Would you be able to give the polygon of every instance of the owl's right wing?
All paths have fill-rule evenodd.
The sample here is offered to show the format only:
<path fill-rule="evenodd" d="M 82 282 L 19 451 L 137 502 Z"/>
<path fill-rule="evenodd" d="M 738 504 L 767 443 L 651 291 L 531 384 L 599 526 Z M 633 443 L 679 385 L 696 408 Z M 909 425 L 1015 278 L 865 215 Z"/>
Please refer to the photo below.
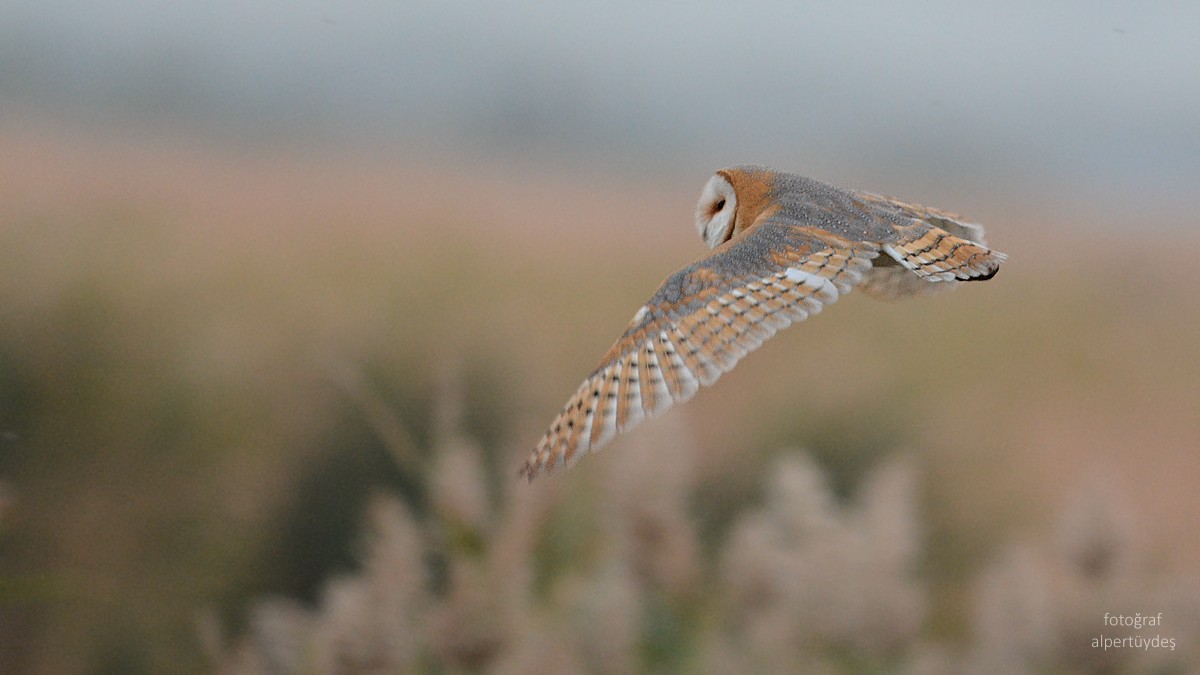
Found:
<path fill-rule="evenodd" d="M 859 282 L 879 252 L 876 244 L 851 241 L 799 223 L 768 220 L 668 278 L 633 318 L 628 327 L 566 403 L 530 455 L 519 474 L 532 481 L 539 473 L 577 462 L 586 452 L 598 450 L 616 435 L 693 396 L 700 386 L 710 385 L 779 330 L 815 314 Z"/>
<path fill-rule="evenodd" d="M 987 246 L 984 229 L 980 224 L 969 222 L 962 216 L 951 212 L 922 205 L 886 195 L 861 191 L 852 191 L 857 198 L 865 202 L 903 215 L 914 220 L 923 221 L 961 239 L 967 240 L 982 246 Z"/>
<path fill-rule="evenodd" d="M 854 191 L 857 201 L 908 219 L 913 224 L 897 228 L 893 237 L 882 247 L 887 256 L 881 257 L 864 279 L 861 288 L 865 295 L 881 300 L 897 300 L 956 287 L 959 282 L 985 280 L 993 277 L 1008 256 L 987 247 L 983 225 L 968 222 L 962 217 L 952 213 L 883 195 Z"/>

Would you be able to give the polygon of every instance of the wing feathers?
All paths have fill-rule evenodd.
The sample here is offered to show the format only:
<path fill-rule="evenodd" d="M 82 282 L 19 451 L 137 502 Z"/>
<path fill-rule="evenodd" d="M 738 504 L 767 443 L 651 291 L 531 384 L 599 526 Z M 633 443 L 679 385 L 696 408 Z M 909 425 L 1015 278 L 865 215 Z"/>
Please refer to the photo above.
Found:
<path fill-rule="evenodd" d="M 656 374 L 663 383 L 664 393 L 661 399 L 665 408 L 675 402 L 682 402 L 690 399 L 698 388 L 699 384 L 695 377 L 677 353 L 677 349 L 666 331 L 659 331 L 658 336 L 658 345 L 662 349 L 663 357 L 658 360 L 658 367 Z"/>
<path fill-rule="evenodd" d="M 884 246 L 884 250 L 901 265 L 929 281 L 978 280 L 990 279 L 998 270 L 1000 265 L 1007 257 L 1002 253 L 991 250 L 980 244 L 957 237 L 937 227 L 930 227 L 925 231 L 895 243 Z"/>
<path fill-rule="evenodd" d="M 718 278 L 717 286 L 705 285 L 692 294 L 663 301 L 664 289 L 638 313 L 624 335 L 613 347 L 595 372 L 581 384 L 528 458 L 520 473 L 530 481 L 541 472 L 573 463 L 589 451 L 597 451 L 614 436 L 677 403 L 690 399 L 700 387 L 710 385 L 748 354 L 781 329 L 819 312 L 823 306 L 834 302 L 860 280 L 878 252 L 863 244 L 819 250 L 806 256 L 789 256 L 787 266 L 765 275 L 748 274 L 740 278 Z M 707 269 L 700 277 L 709 282 L 714 275 Z"/>
<path fill-rule="evenodd" d="M 639 402 L 644 410 L 647 417 L 652 416 L 657 409 L 657 403 L 658 399 L 656 382 L 651 380 L 651 364 L 654 363 L 654 375 L 658 376 L 658 360 L 653 341 L 648 341 L 640 352 L 641 356 L 638 360 L 638 378 Z"/>

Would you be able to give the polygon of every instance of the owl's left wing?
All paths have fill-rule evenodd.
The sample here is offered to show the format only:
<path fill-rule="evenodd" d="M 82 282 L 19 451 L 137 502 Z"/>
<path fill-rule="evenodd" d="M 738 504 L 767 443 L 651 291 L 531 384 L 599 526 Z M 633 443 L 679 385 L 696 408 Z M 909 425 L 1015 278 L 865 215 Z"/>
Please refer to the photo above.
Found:
<path fill-rule="evenodd" d="M 645 306 L 638 310 L 626 330 L 565 405 L 531 453 L 520 474 L 530 480 L 542 472 L 574 463 L 587 452 L 597 450 L 613 437 L 677 403 L 689 400 L 701 385 L 708 386 L 778 330 L 815 314 L 861 280 L 879 251 L 875 244 L 847 240 L 819 229 L 789 222 L 765 222 L 669 277 Z"/>

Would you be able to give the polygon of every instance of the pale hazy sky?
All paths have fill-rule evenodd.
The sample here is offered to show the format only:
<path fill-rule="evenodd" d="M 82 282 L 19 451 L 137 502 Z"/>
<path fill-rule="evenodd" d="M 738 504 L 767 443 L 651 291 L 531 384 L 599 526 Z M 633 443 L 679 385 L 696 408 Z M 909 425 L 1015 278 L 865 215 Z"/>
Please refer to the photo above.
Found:
<path fill-rule="evenodd" d="M 637 156 L 652 164 L 685 160 L 709 165 L 751 159 L 784 165 L 881 166 L 955 175 L 980 171 L 985 178 L 1019 175 L 1113 186 L 1141 185 L 1164 190 L 1194 187 L 1200 177 L 1200 2 L 963 2 L 959 0 L 896 3 L 698 2 L 376 2 L 212 0 L 150 3 L 127 1 L 8 0 L 0 6 L 0 110 L 58 111 L 65 116 L 179 125 L 249 134 L 325 134 L 331 137 L 414 141 L 424 151 L 557 153 L 617 161 Z"/>

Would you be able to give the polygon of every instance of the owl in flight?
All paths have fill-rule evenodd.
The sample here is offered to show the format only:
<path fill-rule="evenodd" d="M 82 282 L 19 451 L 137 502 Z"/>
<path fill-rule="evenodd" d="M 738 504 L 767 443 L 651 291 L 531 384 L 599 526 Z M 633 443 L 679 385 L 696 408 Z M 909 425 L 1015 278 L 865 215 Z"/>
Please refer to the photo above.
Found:
<path fill-rule="evenodd" d="M 858 284 L 869 297 L 896 299 L 994 277 L 1006 256 L 985 246 L 982 226 L 964 222 L 959 216 L 881 195 L 839 188 L 819 181 L 758 166 L 741 166 L 718 171 L 703 188 L 696 212 L 696 227 L 711 251 L 667 278 L 646 304 L 637 310 L 624 332 L 563 407 L 519 472 L 531 482 L 539 473 L 573 463 L 644 420 L 692 397 L 701 385 L 709 385 L 777 331 L 814 314 Z"/>

